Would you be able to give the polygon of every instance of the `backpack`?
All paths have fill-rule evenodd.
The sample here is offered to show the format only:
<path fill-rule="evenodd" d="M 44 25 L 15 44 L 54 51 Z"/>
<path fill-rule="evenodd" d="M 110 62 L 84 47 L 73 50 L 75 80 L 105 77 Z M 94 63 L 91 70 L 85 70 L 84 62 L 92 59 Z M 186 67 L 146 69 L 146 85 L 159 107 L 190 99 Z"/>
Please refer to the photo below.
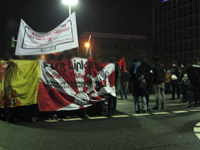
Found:
<path fill-rule="evenodd" d="M 146 80 L 145 79 L 144 74 L 139 73 L 137 74 L 136 75 L 137 80 L 139 83 L 139 88 L 144 88 L 146 84 Z"/>
<path fill-rule="evenodd" d="M 188 76 L 186 72 L 183 76 L 182 81 L 183 85 L 189 85 L 190 82 Z"/>

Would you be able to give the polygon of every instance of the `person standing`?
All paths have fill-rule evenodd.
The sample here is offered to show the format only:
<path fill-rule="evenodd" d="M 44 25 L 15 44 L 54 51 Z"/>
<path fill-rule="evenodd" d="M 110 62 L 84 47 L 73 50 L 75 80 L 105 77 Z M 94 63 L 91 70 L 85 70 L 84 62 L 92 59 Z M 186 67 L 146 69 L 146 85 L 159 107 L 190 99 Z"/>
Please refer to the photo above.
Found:
<path fill-rule="evenodd" d="M 126 79 L 126 73 L 121 70 L 121 74 L 120 85 L 120 93 L 122 101 L 123 99 L 123 94 L 126 100 L 127 98 L 126 85 L 127 80 Z"/>
<path fill-rule="evenodd" d="M 179 102 L 187 102 L 188 101 L 187 92 L 189 91 L 187 91 L 189 83 L 189 79 L 187 73 L 185 72 L 186 68 L 186 64 L 182 63 L 181 66 L 181 72 L 179 78 L 180 82 L 180 86 L 181 92 L 183 96 L 183 99 Z"/>
<path fill-rule="evenodd" d="M 171 78 L 172 92 L 172 96 L 171 100 L 175 100 L 175 92 L 177 92 L 177 97 L 179 100 L 180 96 L 179 81 L 179 75 L 181 71 L 181 69 L 177 66 L 177 62 L 175 61 L 173 61 L 171 71 Z"/>
<path fill-rule="evenodd" d="M 166 74 L 164 65 L 160 63 L 160 60 L 158 56 L 154 56 L 156 57 L 154 59 L 155 63 L 152 68 L 153 68 L 153 83 L 156 96 L 156 106 L 153 108 L 152 109 L 156 110 L 165 109 L 165 92 L 164 94 L 165 90 L 165 78 Z"/>
<path fill-rule="evenodd" d="M 115 57 L 111 57 L 110 59 L 110 63 L 114 63 L 115 65 L 115 85 L 116 95 L 118 94 L 120 86 L 121 73 L 121 69 L 118 63 L 116 58 Z M 114 114 L 116 110 L 117 101 L 117 97 L 113 97 L 111 94 L 110 97 L 108 99 L 108 116 L 110 116 Z"/>
<path fill-rule="evenodd" d="M 147 55 L 141 55 L 141 59 L 140 57 L 141 62 L 141 66 L 143 69 L 144 73 L 144 77 L 146 81 L 146 89 L 145 87 L 146 92 L 145 93 L 147 94 L 145 94 L 147 106 L 148 108 L 149 102 L 149 95 L 152 87 L 153 75 L 152 67 L 148 62 L 146 56 Z"/>
<path fill-rule="evenodd" d="M 193 60 L 193 63 L 187 67 L 186 66 L 185 72 L 187 73 L 189 81 L 190 81 L 188 88 L 189 105 L 188 108 L 192 107 L 193 106 L 197 106 L 199 105 L 200 93 L 200 64 L 197 62 L 199 62 L 198 58 L 195 57 Z"/>
<path fill-rule="evenodd" d="M 165 85 L 166 89 L 167 90 L 165 90 L 167 94 L 171 93 L 171 83 L 170 85 L 171 79 L 171 73 L 169 69 L 166 74 L 166 87 Z"/>
<path fill-rule="evenodd" d="M 146 96 L 146 82 L 144 76 L 144 68 L 142 67 L 140 62 L 139 61 L 135 63 L 132 68 L 134 68 L 134 70 L 131 69 L 130 71 L 134 71 L 130 73 L 132 77 L 133 81 L 133 94 L 135 106 L 135 109 L 136 113 L 140 113 L 139 97 L 141 97 L 142 101 L 142 112 L 145 113 L 147 112 L 147 108 L 146 99 L 145 94 Z"/>

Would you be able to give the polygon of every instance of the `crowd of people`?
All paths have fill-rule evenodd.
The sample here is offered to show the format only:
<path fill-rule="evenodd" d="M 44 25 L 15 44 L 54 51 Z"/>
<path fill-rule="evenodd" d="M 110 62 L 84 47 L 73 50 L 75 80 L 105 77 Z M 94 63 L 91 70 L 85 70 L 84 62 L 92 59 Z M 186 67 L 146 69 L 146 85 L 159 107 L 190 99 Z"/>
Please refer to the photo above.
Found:
<path fill-rule="evenodd" d="M 123 72 L 115 57 L 110 57 L 109 62 L 115 64 L 115 85 L 116 95 L 119 95 L 120 99 L 128 99 L 128 94 L 132 94 L 134 98 L 134 105 L 136 113 L 145 113 L 150 110 L 149 105 L 149 96 L 151 93 L 155 93 L 156 99 L 155 107 L 151 108 L 154 110 L 161 110 L 166 108 L 166 104 L 165 93 L 172 94 L 171 100 L 175 100 L 177 94 L 177 99 L 180 99 L 180 102 L 188 102 L 188 108 L 193 107 L 200 106 L 200 65 L 200 61 L 198 58 L 194 58 L 193 63 L 187 66 L 185 63 L 181 64 L 181 68 L 177 66 L 177 62 L 173 61 L 171 69 L 166 71 L 165 66 L 160 62 L 160 58 L 157 56 L 154 57 L 154 64 L 152 65 L 149 64 L 145 55 L 140 55 L 142 57 L 133 59 L 133 65 L 128 72 Z M 8 122 L 18 122 L 19 120 L 23 120 L 36 121 L 41 119 L 54 119 L 67 118 L 80 117 L 99 116 L 103 115 L 102 112 L 107 112 L 108 116 L 114 115 L 116 110 L 117 102 L 117 97 L 111 96 L 112 95 L 105 97 L 106 101 L 99 102 L 90 107 L 74 111 L 47 112 L 39 112 L 37 105 L 27 106 L 23 107 L 7 108 L 0 109 L 0 118 Z M 103 63 L 102 57 L 100 55 L 95 58 L 95 60 L 100 63 Z M 69 53 L 67 60 L 73 58 L 73 54 Z M 51 60 L 54 56 L 50 54 L 47 59 Z M 58 56 L 59 60 L 65 59 L 62 56 Z M 142 106 L 140 106 L 139 101 L 141 97 Z M 14 59 L 18 59 L 16 56 Z"/>

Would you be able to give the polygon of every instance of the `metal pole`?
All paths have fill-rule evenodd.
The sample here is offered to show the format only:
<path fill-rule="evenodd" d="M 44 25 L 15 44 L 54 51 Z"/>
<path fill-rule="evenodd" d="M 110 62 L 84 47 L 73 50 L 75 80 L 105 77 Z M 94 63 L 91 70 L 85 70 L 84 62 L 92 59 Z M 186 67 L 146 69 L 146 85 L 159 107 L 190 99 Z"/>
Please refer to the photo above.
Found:
<path fill-rule="evenodd" d="M 71 4 L 69 4 L 69 16 L 71 16 Z"/>

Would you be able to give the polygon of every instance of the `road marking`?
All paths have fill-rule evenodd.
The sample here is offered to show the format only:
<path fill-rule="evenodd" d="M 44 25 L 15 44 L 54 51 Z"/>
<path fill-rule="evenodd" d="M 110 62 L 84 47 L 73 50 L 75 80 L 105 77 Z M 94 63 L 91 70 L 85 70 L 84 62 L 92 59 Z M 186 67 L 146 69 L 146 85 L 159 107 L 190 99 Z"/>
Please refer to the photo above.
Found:
<path fill-rule="evenodd" d="M 195 133 L 195 134 L 200 140 L 200 133 Z"/>
<path fill-rule="evenodd" d="M 183 110 L 179 111 L 172 111 L 172 113 L 187 113 L 189 111 Z"/>
<path fill-rule="evenodd" d="M 75 121 L 84 120 L 81 118 L 72 118 L 68 119 L 61 119 L 64 121 Z"/>
<path fill-rule="evenodd" d="M 45 122 L 59 122 L 59 120 L 45 120 Z"/>
<path fill-rule="evenodd" d="M 200 132 L 200 127 L 194 127 L 194 132 Z"/>
<path fill-rule="evenodd" d="M 165 104 L 171 106 L 176 106 L 183 105 L 185 104 Z"/>
<path fill-rule="evenodd" d="M 200 130 L 200 123 L 199 121 L 193 129 L 195 134 L 200 140 L 200 132 L 199 134 Z M 195 132 L 196 132 L 197 133 L 195 133 Z"/>
<path fill-rule="evenodd" d="M 200 110 L 197 110 L 193 109 L 195 110 L 191 110 L 189 111 L 196 112 L 200 111 Z"/>
<path fill-rule="evenodd" d="M 90 117 L 88 118 L 92 120 L 97 119 L 106 119 L 108 117 L 104 116 L 101 116 L 97 117 Z"/>
<path fill-rule="evenodd" d="M 116 118 L 129 117 L 129 115 L 114 115 L 116 116 L 112 116 L 110 117 Z"/>
<path fill-rule="evenodd" d="M 169 112 L 157 112 L 155 113 L 151 113 L 155 115 L 156 115 L 169 114 Z"/>
<path fill-rule="evenodd" d="M 151 115 L 149 113 L 146 113 L 142 114 L 131 114 L 134 116 L 146 116 Z"/>
<path fill-rule="evenodd" d="M 117 103 L 117 105 L 129 105 L 126 103 Z"/>

